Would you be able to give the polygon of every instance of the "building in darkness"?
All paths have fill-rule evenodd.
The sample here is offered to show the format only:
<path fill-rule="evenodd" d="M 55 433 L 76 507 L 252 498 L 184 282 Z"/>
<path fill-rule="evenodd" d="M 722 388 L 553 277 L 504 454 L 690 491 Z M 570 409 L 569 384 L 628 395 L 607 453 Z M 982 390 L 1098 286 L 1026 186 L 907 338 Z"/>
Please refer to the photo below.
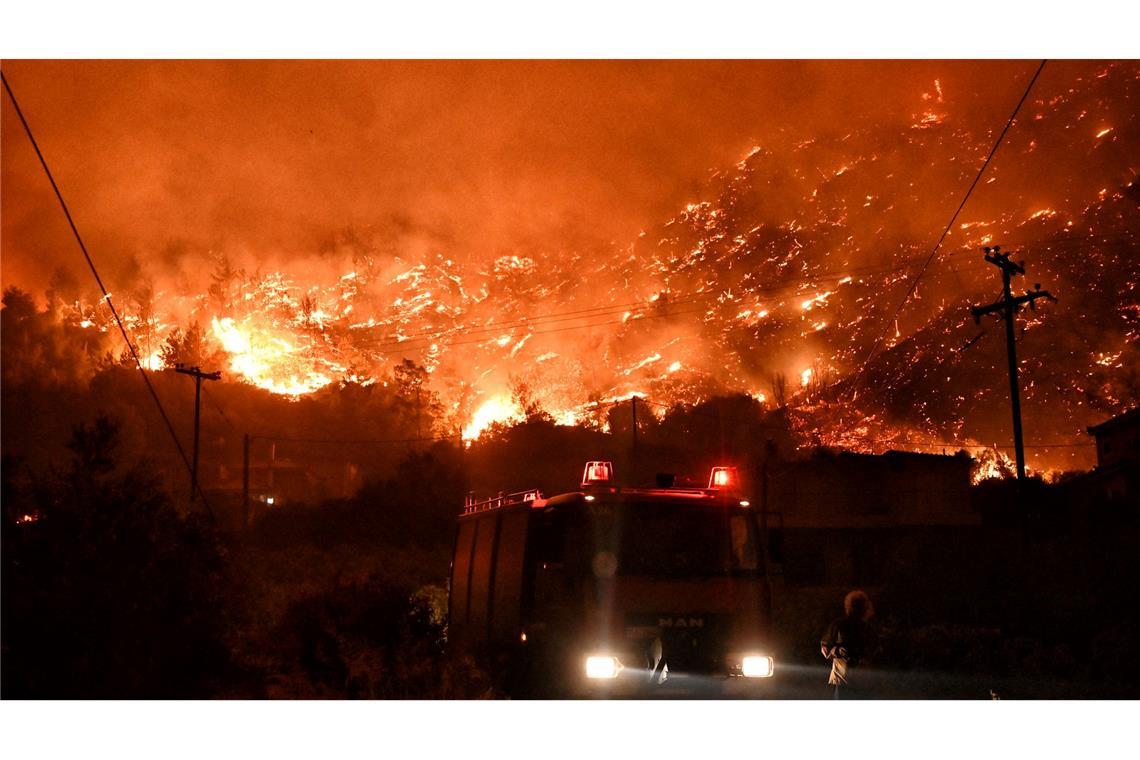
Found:
<path fill-rule="evenodd" d="M 1097 452 L 1097 467 L 1090 476 L 1088 485 L 1095 493 L 1096 498 L 1105 506 L 1118 505 L 1135 505 L 1140 502 L 1140 486 L 1137 473 L 1140 468 L 1140 406 L 1087 429 L 1096 440 Z"/>
<path fill-rule="evenodd" d="M 809 586 L 875 585 L 883 582 L 895 569 L 946 553 L 960 540 L 979 531 L 982 518 L 972 506 L 970 474 L 973 462 L 964 452 L 950 456 L 891 451 L 881 455 L 820 452 L 808 459 L 770 462 L 764 488 L 768 527 L 778 529 L 784 579 L 787 584 Z"/>

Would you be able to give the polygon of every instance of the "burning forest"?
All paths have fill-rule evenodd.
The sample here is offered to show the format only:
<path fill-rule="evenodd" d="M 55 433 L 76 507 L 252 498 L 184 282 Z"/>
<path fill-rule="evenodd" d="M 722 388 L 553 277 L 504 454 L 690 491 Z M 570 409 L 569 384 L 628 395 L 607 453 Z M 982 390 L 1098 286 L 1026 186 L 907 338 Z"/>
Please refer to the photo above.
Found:
<path fill-rule="evenodd" d="M 979 249 L 998 243 L 1024 261 L 1028 274 L 1015 288 L 1041 283 L 1061 300 L 1024 315 L 1019 332 L 1029 466 L 1039 473 L 1086 468 L 1093 463 L 1084 428 L 1127 407 L 1140 389 L 1137 235 L 1140 68 L 1130 63 L 1058 63 L 1026 101 L 1006 144 L 929 267 L 924 266 L 934 235 L 989 151 L 998 125 L 975 118 L 981 95 L 935 78 L 894 108 L 895 119 L 870 123 L 856 119 L 809 135 L 781 133 L 712 169 L 689 197 L 676 197 L 675 212 L 627 239 L 606 243 L 553 239 L 483 256 L 443 238 L 414 240 L 372 225 L 347 228 L 297 260 L 225 249 L 191 250 L 182 244 L 132 257 L 126 282 L 108 284 L 144 367 L 158 373 L 184 361 L 223 371 L 223 378 L 292 401 L 356 387 L 390 386 L 407 362 L 422 370 L 421 384 L 433 404 L 410 437 L 477 437 L 491 425 L 515 423 L 540 410 L 559 424 L 605 430 L 611 405 L 640 396 L 656 414 L 723 395 L 748 395 L 768 410 L 784 409 L 799 444 L 869 452 L 900 450 L 951 452 L 963 447 L 998 468 L 1011 452 L 1000 330 L 972 322 L 968 308 L 991 297 L 996 285 Z M 35 307 L 88 357 L 87 375 L 104 362 L 133 364 L 107 306 L 73 270 L 58 269 Z M 5 360 L 5 383 L 12 383 L 26 361 Z M 6 155 L 23 149 L 6 126 Z M 922 277 L 904 308 L 895 309 L 915 277 Z M 6 285 L 35 292 L 34 285 L 6 277 Z"/>
<path fill-rule="evenodd" d="M 3 417 L 4 697 L 447 698 L 605 695 L 621 684 L 750 696 L 809 697 L 850 692 L 837 631 L 863 625 L 878 669 L 864 688 L 879 697 L 1136 696 L 1136 407 L 1140 384 L 1140 65 L 1136 61 L 5 61 L 0 396 Z"/>

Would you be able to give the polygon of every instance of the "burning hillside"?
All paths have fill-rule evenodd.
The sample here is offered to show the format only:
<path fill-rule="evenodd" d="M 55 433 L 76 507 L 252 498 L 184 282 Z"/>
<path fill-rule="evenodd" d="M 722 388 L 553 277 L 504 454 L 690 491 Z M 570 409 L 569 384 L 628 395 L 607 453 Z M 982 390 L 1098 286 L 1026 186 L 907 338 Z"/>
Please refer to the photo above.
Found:
<path fill-rule="evenodd" d="M 997 284 L 978 247 L 995 243 L 1020 252 L 1029 274 L 1019 291 L 1041 282 L 1061 300 L 1020 316 L 1021 366 L 1030 465 L 1040 469 L 1090 465 L 1083 427 L 1124 408 L 1140 395 L 1138 270 L 1140 102 L 1140 66 L 1125 63 L 1060 67 L 1034 91 L 991 170 L 896 323 L 888 320 L 989 149 L 1000 125 L 965 118 L 971 97 L 932 81 L 896 123 L 862 124 L 757 147 L 712 175 L 675 215 L 622 245 L 577 247 L 552 240 L 543 250 L 474 257 L 439 241 L 417 253 L 353 239 L 335 264 L 268 272 L 216 253 L 209 287 L 183 280 L 114 295 L 150 368 L 168 365 L 191 342 L 195 359 L 214 362 L 227 376 L 293 398 L 348 384 L 386 383 L 404 358 L 424 366 L 445 408 L 433 431 L 475 437 L 492 422 L 513 420 L 540 408 L 562 424 L 603 424 L 606 404 L 638 394 L 662 406 L 697 402 L 716 394 L 744 392 L 772 406 L 787 406 L 803 442 L 868 450 L 902 449 L 937 450 L 1009 442 L 1002 331 L 973 323 L 968 307 L 992 300 Z M 110 337 L 113 326 L 102 303 L 57 299 L 59 318 Z M 885 329 L 887 338 L 856 384 L 853 380 Z"/>

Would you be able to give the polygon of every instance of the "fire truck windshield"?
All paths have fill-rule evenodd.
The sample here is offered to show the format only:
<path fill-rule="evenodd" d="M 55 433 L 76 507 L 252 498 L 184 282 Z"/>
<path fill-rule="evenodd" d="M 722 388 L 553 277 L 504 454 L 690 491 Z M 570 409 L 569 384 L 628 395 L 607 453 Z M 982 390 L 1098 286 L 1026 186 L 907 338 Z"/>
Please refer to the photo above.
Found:
<path fill-rule="evenodd" d="M 587 504 L 583 513 L 569 520 L 566 530 L 567 559 L 587 572 L 636 576 L 690 578 L 755 573 L 761 565 L 758 556 L 756 529 L 751 514 L 745 510 L 720 504 L 701 504 L 641 501 L 615 504 L 602 502 Z"/>

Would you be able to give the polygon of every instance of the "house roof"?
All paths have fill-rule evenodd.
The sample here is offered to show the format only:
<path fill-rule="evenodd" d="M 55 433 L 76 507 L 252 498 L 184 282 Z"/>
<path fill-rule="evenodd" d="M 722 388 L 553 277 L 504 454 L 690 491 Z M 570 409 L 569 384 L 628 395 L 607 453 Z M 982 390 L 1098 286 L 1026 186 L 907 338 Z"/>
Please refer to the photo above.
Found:
<path fill-rule="evenodd" d="M 1094 436 L 1111 431 L 1113 429 L 1123 425 L 1130 425 L 1140 423 L 1140 405 L 1130 410 L 1096 425 L 1087 428 L 1088 433 Z"/>

